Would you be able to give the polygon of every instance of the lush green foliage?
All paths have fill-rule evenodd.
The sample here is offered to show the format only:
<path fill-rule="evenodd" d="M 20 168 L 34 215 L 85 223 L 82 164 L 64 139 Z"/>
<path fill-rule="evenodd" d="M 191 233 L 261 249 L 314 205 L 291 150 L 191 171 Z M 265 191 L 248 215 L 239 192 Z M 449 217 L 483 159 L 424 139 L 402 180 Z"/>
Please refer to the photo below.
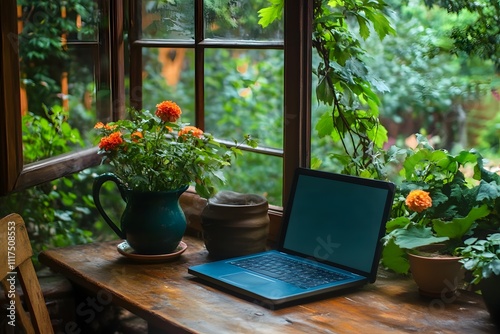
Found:
<path fill-rule="evenodd" d="M 454 42 L 454 53 L 464 52 L 468 55 L 478 56 L 485 60 L 491 60 L 495 63 L 496 71 L 500 73 L 500 25 L 498 24 L 500 15 L 500 4 L 498 1 L 484 0 L 473 1 L 463 0 L 423 0 L 428 7 L 437 6 L 444 8 L 450 13 L 454 13 L 463 17 L 471 13 L 473 14 L 473 18 L 469 20 L 465 24 L 456 24 L 450 32 L 450 36 Z"/>
<path fill-rule="evenodd" d="M 23 135 L 23 142 L 25 146 L 23 152 L 25 161 L 30 162 L 35 161 L 43 157 L 45 158 L 57 155 L 65 152 L 74 146 L 81 147 L 84 145 L 83 141 L 77 128 L 72 128 L 67 120 L 68 112 L 64 111 L 62 107 L 57 105 L 50 110 L 45 105 L 41 105 L 45 113 L 45 117 L 29 113 L 23 117 L 22 129 Z"/>
<path fill-rule="evenodd" d="M 474 277 L 473 283 L 478 284 L 483 278 L 487 278 L 493 275 L 500 276 L 500 233 L 496 233 L 487 236 L 486 239 L 470 238 L 464 241 L 465 245 L 466 246 L 458 248 L 458 253 L 464 258 L 460 261 L 464 264 L 464 269 L 471 271 Z"/>
<path fill-rule="evenodd" d="M 180 108 L 174 102 L 165 101 L 157 105 L 155 115 L 148 110 L 130 110 L 130 119 L 120 120 L 106 124 L 98 123 L 95 128 L 102 136 L 99 145 L 99 154 L 105 155 L 103 161 L 107 161 L 113 166 L 115 174 L 120 178 L 129 189 L 141 191 L 169 191 L 178 189 L 194 182 L 198 195 L 207 198 L 214 194 L 215 188 L 213 183 L 214 179 L 225 181 L 219 170 L 231 164 L 231 158 L 242 152 L 236 147 L 229 148 L 216 142 L 212 136 L 193 126 L 178 122 L 181 112 Z M 245 142 L 252 146 L 256 146 L 249 136 L 245 136 Z"/>
<path fill-rule="evenodd" d="M 79 100 L 82 96 L 62 96 L 60 81 L 64 72 L 80 80 L 73 80 L 77 86 L 85 80 L 92 81 L 93 73 L 89 71 L 92 67 L 82 65 L 87 59 L 88 51 L 80 50 L 76 52 L 60 41 L 64 37 L 68 40 L 97 40 L 98 18 L 96 5 L 93 0 L 67 0 L 63 2 L 44 0 L 22 0 L 17 3 L 22 6 L 22 17 L 23 29 L 19 36 L 19 55 L 23 87 L 26 89 L 29 109 L 36 114 L 43 115 L 42 105 L 54 106 L 60 104 L 62 99 L 72 99 Z M 83 94 L 85 87 L 72 87 L 73 92 Z M 82 24 L 78 26 L 75 24 L 77 15 L 81 18 Z M 64 7 L 66 11 L 66 18 L 61 14 Z"/>
<path fill-rule="evenodd" d="M 423 137 L 419 137 L 419 145 L 414 149 L 402 149 L 394 147 L 388 151 L 388 162 L 402 165 L 396 177 L 392 177 L 397 185 L 397 191 L 392 212 L 392 218 L 387 224 L 387 234 L 384 239 L 383 264 L 398 272 L 407 272 L 408 267 L 405 250 L 412 249 L 435 243 L 442 243 L 446 245 L 443 251 L 452 254 L 456 248 L 462 245 L 464 237 L 472 234 L 475 229 L 493 225 L 498 227 L 498 211 L 500 204 L 500 176 L 486 169 L 481 155 L 474 151 L 462 151 L 455 155 L 443 150 L 435 150 Z M 428 192 L 432 200 L 432 206 L 420 212 L 411 211 L 405 202 L 410 192 L 417 189 Z M 466 176 L 463 171 L 474 171 L 470 176 Z"/>
<path fill-rule="evenodd" d="M 318 101 L 331 107 L 321 116 L 316 126 L 319 138 L 330 137 L 335 142 L 340 142 L 345 153 L 333 155 L 344 167 L 344 173 L 369 176 L 373 174 L 372 162 L 380 149 L 387 140 L 387 132 L 378 120 L 380 100 L 372 87 L 376 87 L 378 91 L 386 91 L 385 85 L 373 76 L 361 58 L 365 52 L 361 45 L 361 40 L 366 39 L 374 32 L 382 39 L 395 32 L 385 13 L 387 6 L 384 1 L 338 1 L 316 0 L 314 4 L 313 46 L 320 60 L 314 72 L 318 78 L 316 93 Z M 282 1 L 273 1 L 272 6 L 259 11 L 261 19 L 259 23 L 264 26 L 278 16 L 278 12 L 282 7 Z M 312 163 L 317 167 L 321 162 L 317 160 Z"/>
<path fill-rule="evenodd" d="M 59 179 L 37 186 L 26 189 L 0 198 L 0 217 L 13 212 L 19 213 L 26 222 L 35 256 L 34 257 L 35 263 L 38 252 L 44 249 L 52 247 L 59 247 L 89 242 L 96 238 L 90 230 L 95 230 L 93 217 L 95 216 L 93 201 L 91 195 L 91 182 L 93 178 L 91 171 L 87 171 Z M 58 105 L 50 109 L 46 108 L 48 119 L 30 114 L 26 115 L 23 119 L 23 125 L 26 129 L 23 135 L 24 146 L 23 151 L 27 163 L 66 152 L 69 144 L 83 145 L 79 132 L 68 125 L 65 119 L 66 113 Z"/>

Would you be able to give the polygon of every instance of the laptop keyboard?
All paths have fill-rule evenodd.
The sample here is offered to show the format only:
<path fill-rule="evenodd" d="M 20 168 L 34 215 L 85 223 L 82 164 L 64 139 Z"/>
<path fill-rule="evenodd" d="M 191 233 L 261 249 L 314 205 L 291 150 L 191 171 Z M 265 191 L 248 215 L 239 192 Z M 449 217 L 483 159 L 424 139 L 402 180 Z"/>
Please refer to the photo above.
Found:
<path fill-rule="evenodd" d="M 281 256 L 274 254 L 265 254 L 265 255 L 244 259 L 229 261 L 228 263 L 245 269 L 289 283 L 304 289 L 334 282 L 349 278 L 350 276 L 334 272 L 312 265 L 286 257 Z"/>

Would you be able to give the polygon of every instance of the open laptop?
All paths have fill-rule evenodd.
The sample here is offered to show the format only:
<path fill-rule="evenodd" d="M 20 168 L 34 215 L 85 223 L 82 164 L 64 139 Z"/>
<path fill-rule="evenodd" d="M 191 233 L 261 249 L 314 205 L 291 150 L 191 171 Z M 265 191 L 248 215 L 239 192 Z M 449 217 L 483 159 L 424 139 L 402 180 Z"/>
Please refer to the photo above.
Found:
<path fill-rule="evenodd" d="M 278 248 L 274 250 L 193 266 L 188 269 L 189 273 L 221 287 L 228 289 L 266 306 L 276 306 L 314 296 L 375 282 L 381 250 L 381 240 L 385 231 L 385 224 L 388 219 L 393 201 L 395 186 L 389 182 L 344 175 L 302 168 L 298 168 L 295 173 L 289 200 L 284 213 Z M 314 273 L 302 273 L 312 269 Z"/>

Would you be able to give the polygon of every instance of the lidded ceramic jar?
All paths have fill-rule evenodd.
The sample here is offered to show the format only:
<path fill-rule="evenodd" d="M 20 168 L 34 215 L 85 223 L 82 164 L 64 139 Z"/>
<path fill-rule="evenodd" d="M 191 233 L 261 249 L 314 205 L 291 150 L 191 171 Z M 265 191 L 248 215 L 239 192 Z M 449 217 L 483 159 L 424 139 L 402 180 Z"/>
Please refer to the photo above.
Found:
<path fill-rule="evenodd" d="M 220 259 L 250 254 L 265 251 L 266 249 L 269 228 L 268 203 L 266 198 L 262 196 L 254 194 L 244 194 L 231 191 L 221 191 L 209 200 L 201 215 L 201 220 L 205 245 L 211 256 Z"/>

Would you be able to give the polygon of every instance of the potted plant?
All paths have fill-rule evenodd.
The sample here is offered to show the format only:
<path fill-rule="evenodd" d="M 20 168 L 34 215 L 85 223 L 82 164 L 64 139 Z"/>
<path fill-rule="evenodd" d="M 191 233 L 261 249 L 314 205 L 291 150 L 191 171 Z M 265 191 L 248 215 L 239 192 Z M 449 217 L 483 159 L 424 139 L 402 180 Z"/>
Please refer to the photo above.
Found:
<path fill-rule="evenodd" d="M 399 273 L 406 273 L 410 271 L 419 284 L 421 278 L 435 277 L 440 285 L 432 283 L 430 288 L 419 286 L 420 292 L 425 295 L 436 296 L 453 293 L 457 286 L 461 266 L 459 257 L 455 256 L 457 247 L 463 246 L 466 238 L 471 235 L 482 225 L 487 225 L 497 213 L 497 200 L 500 195 L 500 178 L 484 168 L 482 155 L 474 151 L 461 151 L 456 155 L 441 149 L 434 149 L 423 136 L 417 135 L 417 145 L 415 149 L 402 149 L 394 147 L 388 151 L 392 161 L 399 161 L 402 167 L 396 175 L 400 178 L 393 181 L 397 184 L 397 192 L 393 207 L 392 218 L 387 224 L 387 233 L 384 239 L 384 248 L 382 254 L 382 264 Z M 412 266 L 429 258 L 439 262 L 433 265 L 432 274 L 420 274 Z M 449 276 L 440 276 L 435 270 L 449 267 L 457 271 Z M 423 248 L 432 246 L 432 251 Z M 470 170 L 470 176 L 465 174 Z"/>
<path fill-rule="evenodd" d="M 457 253 L 462 256 L 461 263 L 463 263 L 464 268 L 472 273 L 473 277 L 472 283 L 478 285 L 492 320 L 500 327 L 500 233 L 495 233 L 487 236 L 485 239 L 471 238 L 465 240 L 465 246 L 457 248 Z"/>
<path fill-rule="evenodd" d="M 227 147 L 219 143 L 209 134 L 200 129 L 180 121 L 181 109 L 174 101 L 164 101 L 156 105 L 156 111 L 130 109 L 130 118 L 106 124 L 99 123 L 94 127 L 101 135 L 98 154 L 103 155 L 103 161 L 109 162 L 115 172 L 101 175 L 94 180 L 93 197 L 97 208 L 109 226 L 139 254 L 146 255 L 157 255 L 173 253 L 178 246 L 186 228 L 186 219 L 179 205 L 178 198 L 191 184 L 195 184 L 195 189 L 200 196 L 207 198 L 215 192 L 213 180 L 223 180 L 219 170 L 231 164 L 232 157 L 240 152 L 237 146 Z M 121 219 L 121 229 L 107 216 L 100 203 L 100 189 L 107 180 L 115 183 L 127 205 Z M 246 135 L 245 142 L 254 147 L 255 142 Z"/>

